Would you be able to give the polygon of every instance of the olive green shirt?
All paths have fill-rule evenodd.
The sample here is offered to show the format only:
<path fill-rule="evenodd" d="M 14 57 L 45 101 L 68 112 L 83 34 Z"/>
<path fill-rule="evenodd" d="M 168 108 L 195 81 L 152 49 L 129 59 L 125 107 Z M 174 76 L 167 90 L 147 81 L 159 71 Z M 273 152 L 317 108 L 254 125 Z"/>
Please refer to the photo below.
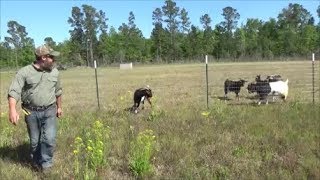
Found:
<path fill-rule="evenodd" d="M 32 65 L 29 65 L 22 68 L 18 71 L 9 88 L 8 92 L 8 96 L 12 97 L 18 102 L 21 97 L 22 104 L 29 104 L 35 106 L 47 106 L 52 104 L 56 102 L 56 98 L 62 94 L 62 89 L 59 76 L 59 71 L 54 67 L 51 72 L 38 70 Z"/>

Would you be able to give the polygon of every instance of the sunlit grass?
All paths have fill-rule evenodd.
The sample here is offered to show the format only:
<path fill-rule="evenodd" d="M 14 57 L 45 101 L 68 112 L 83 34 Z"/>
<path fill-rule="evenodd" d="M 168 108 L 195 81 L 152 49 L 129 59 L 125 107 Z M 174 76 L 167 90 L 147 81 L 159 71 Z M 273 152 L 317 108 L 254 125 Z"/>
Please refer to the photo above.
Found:
<path fill-rule="evenodd" d="M 51 179 L 70 179 L 84 175 L 79 171 L 77 176 L 75 170 L 76 166 L 74 157 L 77 153 L 84 152 L 92 139 L 91 148 L 93 148 L 93 138 L 87 138 L 87 143 L 81 151 L 75 148 L 75 139 L 80 136 L 83 141 L 85 132 L 94 132 L 98 129 L 91 126 L 98 120 L 109 130 L 109 140 L 102 143 L 110 143 L 109 151 L 104 153 L 102 157 L 98 153 L 94 156 L 106 163 L 90 171 L 92 177 L 116 179 L 131 179 L 135 177 L 130 166 L 130 153 L 133 149 L 133 144 L 141 131 L 151 130 L 156 138 L 157 149 L 149 162 L 154 170 L 144 178 L 153 179 L 307 179 L 320 179 L 319 136 L 319 94 L 317 94 L 316 105 L 312 105 L 310 90 L 311 77 L 309 73 L 311 67 L 309 62 L 275 62 L 271 63 L 229 63 L 209 64 L 209 109 L 206 108 L 205 66 L 203 64 L 151 66 L 135 67 L 131 70 L 120 70 L 116 68 L 98 68 L 100 104 L 100 110 L 98 110 L 94 73 L 94 69 L 86 68 L 76 68 L 61 72 L 63 87 L 63 104 L 64 116 L 60 119 L 54 163 Z M 18 107 L 21 118 L 17 126 L 12 126 L 8 120 L 7 97 L 6 92 L 14 73 L 3 73 L 1 74 L 0 129 L 0 177 L 7 179 L 40 179 L 43 175 L 34 171 L 27 162 L 28 142 L 26 127 L 22 113 Z M 252 82 L 257 74 L 280 74 L 285 78 L 289 78 L 289 97 L 287 102 L 278 101 L 267 105 L 257 106 L 254 98 L 243 89 L 240 94 L 240 101 L 236 101 L 234 93 L 228 93 L 229 101 L 220 100 L 223 95 L 223 83 L 226 78 L 235 79 L 242 77 Z M 131 113 L 126 109 L 133 105 L 133 91 L 148 84 L 154 92 L 153 109 L 145 102 L 145 109 L 136 114 Z M 319 88 L 319 81 L 316 81 L 316 88 Z"/>

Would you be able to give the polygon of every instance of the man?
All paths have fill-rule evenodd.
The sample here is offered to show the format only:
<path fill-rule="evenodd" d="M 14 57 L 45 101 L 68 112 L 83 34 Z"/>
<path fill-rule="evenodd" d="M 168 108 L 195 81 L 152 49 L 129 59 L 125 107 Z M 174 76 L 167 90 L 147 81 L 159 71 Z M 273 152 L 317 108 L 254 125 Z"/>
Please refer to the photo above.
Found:
<path fill-rule="evenodd" d="M 56 117 L 60 118 L 62 115 L 61 100 L 62 90 L 58 70 L 54 67 L 55 57 L 60 56 L 59 52 L 55 51 L 47 45 L 43 45 L 35 49 L 36 60 L 33 63 L 22 68 L 16 74 L 8 91 L 9 117 L 10 122 L 15 125 L 18 123 L 19 118 L 19 114 L 16 109 L 17 102 L 21 99 L 22 105 L 22 109 L 25 114 L 25 120 L 30 140 L 31 158 L 35 166 L 45 171 L 53 165 L 53 156 L 57 127 Z"/>

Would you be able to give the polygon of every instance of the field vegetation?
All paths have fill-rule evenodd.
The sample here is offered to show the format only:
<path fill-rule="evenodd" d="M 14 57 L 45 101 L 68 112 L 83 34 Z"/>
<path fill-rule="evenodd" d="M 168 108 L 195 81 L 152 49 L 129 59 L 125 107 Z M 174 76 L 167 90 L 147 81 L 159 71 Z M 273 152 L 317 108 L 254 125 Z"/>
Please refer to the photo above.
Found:
<path fill-rule="evenodd" d="M 209 103 L 207 109 L 206 98 L 206 76 L 204 64 L 183 64 L 139 66 L 129 70 L 121 70 L 117 68 L 98 68 L 100 110 L 98 110 L 94 69 L 81 67 L 60 71 L 63 85 L 63 105 L 64 115 L 59 121 L 54 167 L 47 177 L 51 179 L 192 179 L 320 179 L 320 137 L 319 62 L 316 63 L 315 80 L 315 104 L 312 103 L 312 88 L 311 63 L 306 61 L 287 62 L 209 63 Z M 1 97 L 0 106 L 1 110 L 0 131 L 0 179 L 41 179 L 44 175 L 32 169 L 28 159 L 28 139 L 22 111 L 18 125 L 14 126 L 8 122 L 7 90 L 16 71 L 1 72 Z M 268 105 L 257 105 L 255 95 L 247 93 L 245 87 L 240 91 L 240 98 L 238 102 L 233 93 L 228 94 L 229 100 L 223 101 L 223 83 L 226 78 L 233 79 L 243 78 L 251 82 L 257 74 L 264 76 L 271 74 L 281 74 L 284 79 L 289 78 L 289 95 L 286 103 L 279 100 Z M 153 108 L 146 103 L 144 108 L 137 115 L 125 110 L 133 105 L 133 91 L 148 84 L 153 90 Z"/>

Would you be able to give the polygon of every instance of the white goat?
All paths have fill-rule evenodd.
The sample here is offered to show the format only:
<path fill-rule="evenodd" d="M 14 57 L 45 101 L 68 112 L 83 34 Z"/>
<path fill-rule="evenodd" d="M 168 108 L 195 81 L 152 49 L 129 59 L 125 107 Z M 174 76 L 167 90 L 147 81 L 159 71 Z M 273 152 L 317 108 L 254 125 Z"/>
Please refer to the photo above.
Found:
<path fill-rule="evenodd" d="M 289 81 L 288 78 L 285 82 L 283 81 L 269 82 L 271 89 L 271 93 L 273 97 L 273 102 L 274 100 L 274 95 L 281 95 L 284 101 L 285 99 L 286 101 L 288 94 L 288 89 L 289 91 L 288 82 Z"/>

